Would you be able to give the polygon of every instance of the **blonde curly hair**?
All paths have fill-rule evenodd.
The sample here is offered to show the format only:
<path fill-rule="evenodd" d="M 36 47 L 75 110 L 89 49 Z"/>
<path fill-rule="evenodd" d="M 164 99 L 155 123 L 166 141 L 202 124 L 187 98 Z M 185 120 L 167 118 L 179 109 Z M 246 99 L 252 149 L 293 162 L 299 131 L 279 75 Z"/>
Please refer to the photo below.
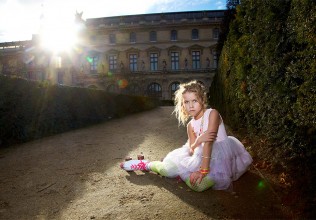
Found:
<path fill-rule="evenodd" d="M 180 84 L 179 88 L 175 93 L 175 101 L 174 99 L 175 108 L 173 112 L 178 120 L 180 126 L 181 124 L 184 126 L 190 117 L 184 106 L 183 94 L 187 92 L 192 92 L 196 94 L 198 101 L 202 106 L 202 108 L 206 109 L 207 107 L 207 97 L 205 89 L 205 87 L 200 83 L 195 80 L 185 83 Z"/>

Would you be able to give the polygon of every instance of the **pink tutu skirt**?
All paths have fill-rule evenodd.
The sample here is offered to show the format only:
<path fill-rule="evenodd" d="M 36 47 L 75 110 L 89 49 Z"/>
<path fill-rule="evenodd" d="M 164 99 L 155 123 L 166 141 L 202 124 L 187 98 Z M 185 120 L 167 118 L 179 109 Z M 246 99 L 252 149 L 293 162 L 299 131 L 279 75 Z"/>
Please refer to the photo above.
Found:
<path fill-rule="evenodd" d="M 236 180 L 247 171 L 249 166 L 252 162 L 252 158 L 246 150 L 243 145 L 239 140 L 232 136 L 228 136 L 227 138 L 221 141 L 214 141 L 212 148 L 212 153 L 210 163 L 210 172 L 208 175 L 215 183 L 212 189 L 220 190 L 228 189 L 232 182 Z M 180 176 L 183 181 L 189 178 L 191 173 L 199 170 L 201 165 L 202 157 L 203 145 L 196 148 L 194 154 L 191 156 L 189 153 L 189 144 L 187 143 L 180 148 L 176 149 L 171 152 L 167 154 L 163 161 L 166 167 L 172 167 L 172 169 L 168 170 L 168 177 L 173 177 Z"/>

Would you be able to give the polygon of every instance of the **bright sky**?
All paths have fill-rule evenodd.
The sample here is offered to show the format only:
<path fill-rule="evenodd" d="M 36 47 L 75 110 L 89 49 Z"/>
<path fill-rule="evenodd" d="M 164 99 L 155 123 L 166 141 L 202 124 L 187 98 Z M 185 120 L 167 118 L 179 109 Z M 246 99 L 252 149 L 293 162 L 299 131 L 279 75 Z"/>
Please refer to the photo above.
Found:
<path fill-rule="evenodd" d="M 83 12 L 83 19 L 91 18 L 139 14 L 154 13 L 169 12 L 225 9 L 226 7 L 226 0 L 110 0 L 27 0 L 0 0 L 0 42 L 7 42 L 32 39 L 32 34 L 38 34 L 41 23 L 48 27 L 52 27 L 59 28 L 60 32 L 67 27 L 67 25 L 74 20 L 75 11 Z"/>

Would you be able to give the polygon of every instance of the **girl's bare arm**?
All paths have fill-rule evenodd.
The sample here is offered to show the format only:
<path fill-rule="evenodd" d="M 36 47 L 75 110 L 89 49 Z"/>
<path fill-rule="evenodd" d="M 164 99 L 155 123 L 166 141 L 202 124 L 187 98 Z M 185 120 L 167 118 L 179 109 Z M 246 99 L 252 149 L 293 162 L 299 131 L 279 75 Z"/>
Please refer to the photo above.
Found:
<path fill-rule="evenodd" d="M 187 126 L 187 131 L 189 143 L 191 156 L 193 153 L 194 149 L 191 148 L 193 147 L 191 147 L 196 140 L 196 135 L 195 137 L 194 131 L 191 125 L 191 122 L 189 122 Z"/>
<path fill-rule="evenodd" d="M 207 140 L 204 142 L 204 146 L 202 154 L 202 159 L 201 168 L 204 169 L 209 169 L 210 159 L 211 159 L 212 147 L 213 142 L 216 140 L 218 129 L 221 122 L 221 120 L 219 114 L 217 110 L 213 109 L 210 114 L 209 118 L 209 122 L 207 131 L 204 133 L 205 137 L 200 139 Z"/>
<path fill-rule="evenodd" d="M 204 145 L 202 154 L 202 158 L 201 167 L 200 171 L 195 172 L 190 175 L 190 181 L 192 185 L 196 185 L 196 182 L 200 183 L 204 177 L 208 174 L 206 173 L 209 172 L 211 168 L 209 166 L 211 158 L 212 149 L 212 145 L 213 143 L 216 139 L 217 134 L 219 125 L 221 121 L 218 111 L 214 109 L 210 114 L 209 119 L 209 123 L 207 131 L 202 135 L 200 136 L 201 138 L 195 142 L 200 142 L 198 141 L 204 142 Z"/>
<path fill-rule="evenodd" d="M 202 143 L 210 142 L 214 142 L 216 140 L 218 127 L 219 123 L 217 119 L 221 120 L 220 119 L 219 114 L 215 109 L 210 113 L 209 120 L 209 124 L 208 128 L 203 134 L 196 138 L 194 143 L 192 145 L 191 143 L 191 148 L 193 148 L 193 149 L 200 145 Z M 214 124 L 212 126 L 212 123 L 216 123 Z M 214 129 L 213 127 L 215 127 L 215 131 Z"/>

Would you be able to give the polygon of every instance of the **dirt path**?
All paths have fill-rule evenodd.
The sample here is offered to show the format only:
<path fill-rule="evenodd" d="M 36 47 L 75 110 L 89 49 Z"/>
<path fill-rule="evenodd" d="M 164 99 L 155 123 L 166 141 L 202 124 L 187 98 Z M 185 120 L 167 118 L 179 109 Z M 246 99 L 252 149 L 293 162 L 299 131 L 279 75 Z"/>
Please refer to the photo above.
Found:
<path fill-rule="evenodd" d="M 270 185 L 265 182 L 257 171 L 252 168 L 234 184 L 233 191 L 217 191 L 211 190 L 201 193 L 197 193 L 189 190 L 184 183 L 179 183 L 174 179 L 167 179 L 155 174 L 142 172 L 128 173 L 119 168 L 119 163 L 128 155 L 134 158 L 142 151 L 148 160 L 160 160 L 172 149 L 182 146 L 186 140 L 186 129 L 178 126 L 175 117 L 171 115 L 172 107 L 161 107 L 150 111 L 107 122 L 102 124 L 42 139 L 12 148 L 0 150 L 0 219 L 114 219 L 247 219 L 288 218 L 288 213 L 278 198 L 273 192 Z"/>

